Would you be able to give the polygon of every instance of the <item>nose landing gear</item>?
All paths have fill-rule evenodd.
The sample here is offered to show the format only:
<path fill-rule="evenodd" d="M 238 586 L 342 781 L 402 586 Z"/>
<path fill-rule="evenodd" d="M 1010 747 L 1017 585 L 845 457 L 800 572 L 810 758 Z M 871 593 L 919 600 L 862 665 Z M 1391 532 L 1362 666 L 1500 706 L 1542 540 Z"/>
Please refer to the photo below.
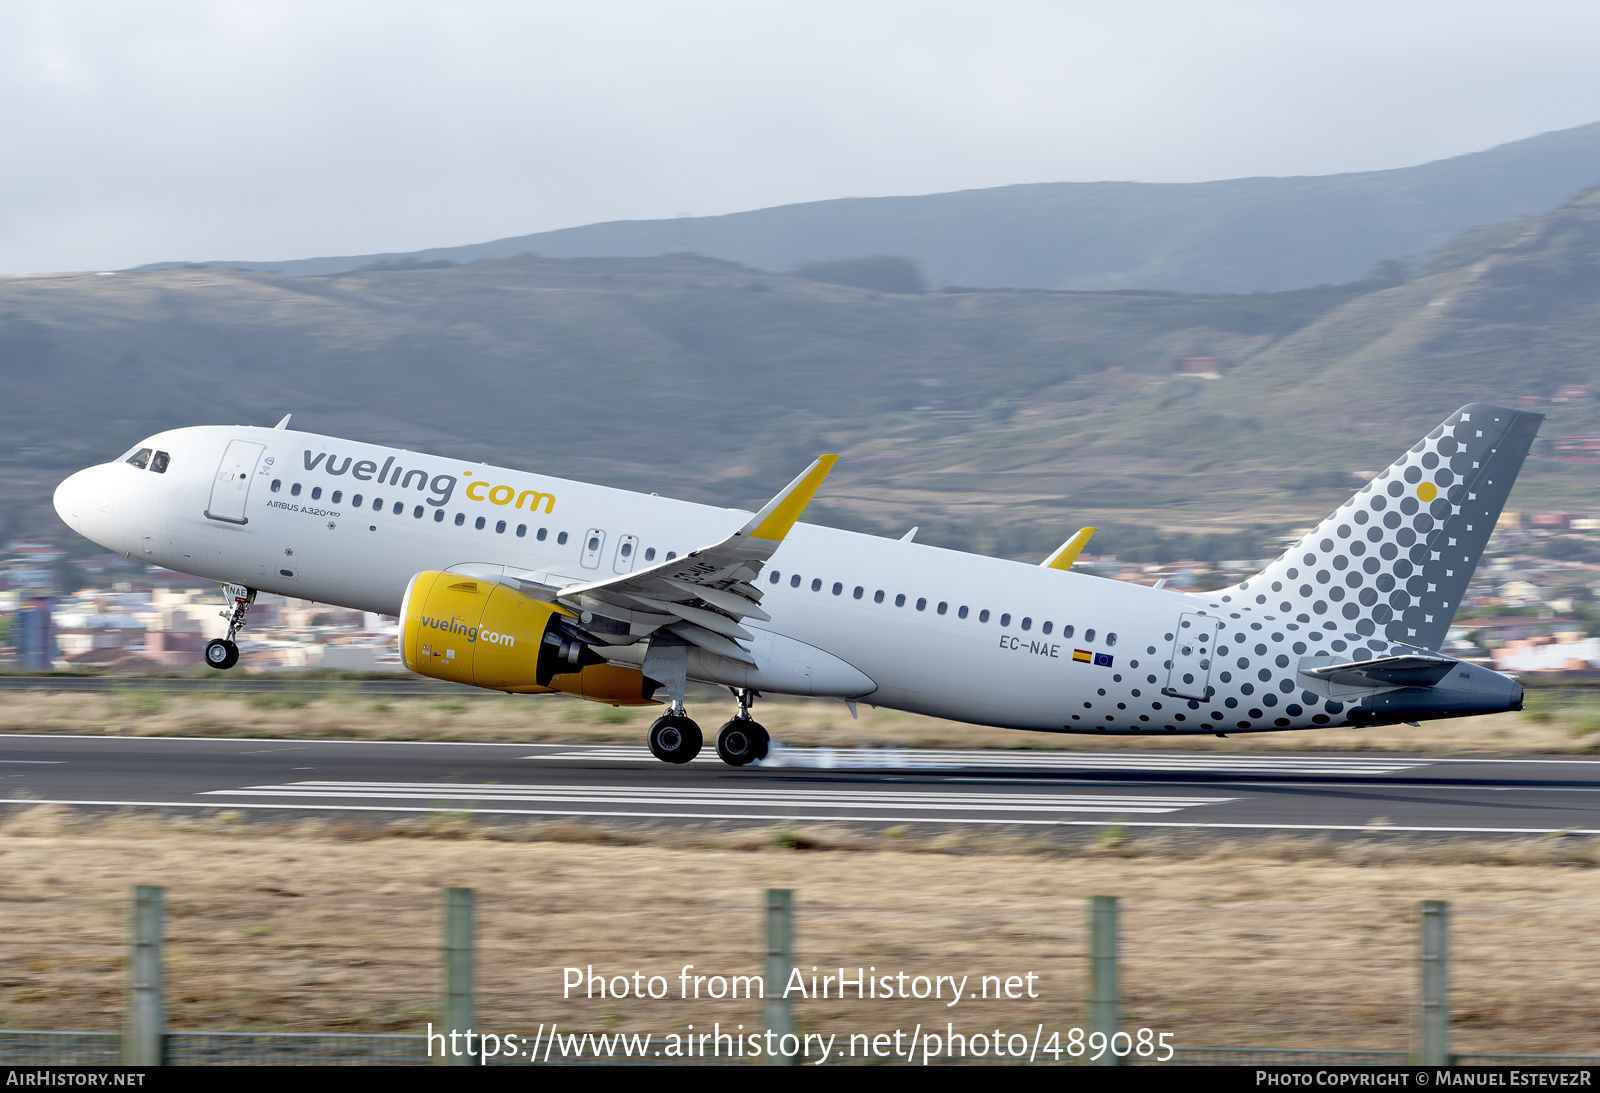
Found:
<path fill-rule="evenodd" d="M 228 620 L 228 630 L 226 638 L 214 639 L 207 644 L 205 651 L 205 659 L 208 666 L 220 670 L 230 669 L 238 663 L 239 651 L 234 639 L 245 624 L 245 614 L 256 599 L 256 590 L 240 585 L 229 584 L 224 586 L 226 594 L 232 602 L 232 606 L 223 610 L 219 615 Z"/>

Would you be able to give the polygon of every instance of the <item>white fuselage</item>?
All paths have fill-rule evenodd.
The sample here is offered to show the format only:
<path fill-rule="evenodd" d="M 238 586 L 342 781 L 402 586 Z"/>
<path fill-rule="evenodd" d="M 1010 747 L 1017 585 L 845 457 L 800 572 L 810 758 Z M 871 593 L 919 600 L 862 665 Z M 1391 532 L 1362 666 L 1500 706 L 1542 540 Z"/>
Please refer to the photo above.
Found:
<path fill-rule="evenodd" d="M 1295 678 L 1281 667 L 1305 655 L 1310 634 L 1290 620 L 1229 609 L 1208 595 L 1195 596 L 824 527 L 797 524 L 757 579 L 770 621 L 745 625 L 831 654 L 868 678 L 873 687 L 795 686 L 795 693 L 819 693 L 974 723 L 1056 732 L 1204 732 L 1291 728 L 1340 722 L 1334 691 Z M 395 616 L 414 573 L 467 565 L 506 566 L 554 586 L 591 582 L 718 542 L 745 523 L 747 513 L 284 429 L 199 426 L 160 433 L 140 445 L 171 457 L 163 474 L 119 461 L 88 468 L 61 484 L 55 506 L 72 528 L 108 548 L 161 567 L 275 593 Z M 1206 724 L 1212 704 L 1164 695 L 1181 615 L 1200 610 L 1222 618 L 1230 668 L 1235 658 L 1254 662 L 1238 678 L 1255 680 L 1257 668 L 1276 678 L 1236 690 L 1223 729 Z M 229 469 L 238 452 L 256 453 L 246 480 Z M 755 652 L 792 648 L 786 641 L 756 641 Z"/>

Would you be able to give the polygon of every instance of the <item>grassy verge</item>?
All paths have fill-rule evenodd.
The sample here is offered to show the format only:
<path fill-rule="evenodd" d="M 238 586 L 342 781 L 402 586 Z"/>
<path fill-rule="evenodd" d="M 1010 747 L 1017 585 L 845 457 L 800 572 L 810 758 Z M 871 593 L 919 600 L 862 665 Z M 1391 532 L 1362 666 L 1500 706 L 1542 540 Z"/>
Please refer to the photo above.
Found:
<path fill-rule="evenodd" d="M 616 708 L 559 696 L 443 695 L 423 697 L 376 697 L 323 684 L 301 692 L 290 689 L 246 695 L 228 691 L 175 692 L 154 681 L 112 693 L 7 690 L 0 708 L 0 732 L 152 736 L 217 736 L 533 742 L 640 742 L 660 707 Z M 1530 690 L 1524 712 L 1430 722 L 1422 725 L 1234 735 L 1226 738 L 1161 736 L 1099 737 L 992 729 L 861 705 L 855 721 L 842 702 L 778 698 L 761 701 L 755 712 L 778 740 L 791 746 L 1187 750 L 1217 752 L 1262 751 L 1389 751 L 1443 755 L 1590 754 L 1600 750 L 1600 694 L 1592 690 Z M 735 707 L 730 697 L 708 695 L 690 707 L 710 736 Z"/>

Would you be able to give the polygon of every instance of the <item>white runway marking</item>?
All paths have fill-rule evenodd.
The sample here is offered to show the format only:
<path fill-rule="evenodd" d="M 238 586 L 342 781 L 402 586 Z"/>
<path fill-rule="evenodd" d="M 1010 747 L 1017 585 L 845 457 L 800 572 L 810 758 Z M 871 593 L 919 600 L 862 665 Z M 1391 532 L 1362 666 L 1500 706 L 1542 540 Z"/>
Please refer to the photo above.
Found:
<path fill-rule="evenodd" d="M 1308 774 L 1358 777 L 1393 773 L 1432 763 L 1433 759 L 1294 756 L 1163 755 L 1005 750 L 938 750 L 882 748 L 784 748 L 775 746 L 772 754 L 758 765 L 765 768 L 854 769 L 886 770 L 951 768 L 1081 770 L 1128 772 L 1167 772 L 1255 774 Z M 646 747 L 633 745 L 596 745 L 553 754 L 523 756 L 530 760 L 608 761 L 652 763 L 657 761 Z M 695 763 L 721 763 L 714 750 L 708 747 L 695 759 Z"/>
<path fill-rule="evenodd" d="M 1219 797 L 952 792 L 880 791 L 774 788 L 746 789 L 653 788 L 596 786 L 319 781 L 205 791 L 204 795 L 309 799 L 426 801 L 431 802 L 507 802 L 669 807 L 767 808 L 779 815 L 795 810 L 908 810 L 943 812 L 1100 813 L 1159 815 L 1194 806 L 1227 803 L 1237 798 Z"/>

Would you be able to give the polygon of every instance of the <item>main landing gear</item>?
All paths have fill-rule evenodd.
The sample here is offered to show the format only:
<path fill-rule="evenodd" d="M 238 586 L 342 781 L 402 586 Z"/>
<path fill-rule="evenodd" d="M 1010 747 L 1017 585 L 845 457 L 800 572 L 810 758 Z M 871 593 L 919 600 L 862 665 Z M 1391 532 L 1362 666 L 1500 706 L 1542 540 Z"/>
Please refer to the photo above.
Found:
<path fill-rule="evenodd" d="M 749 711 L 756 694 L 747 688 L 734 691 L 740 705 L 739 713 L 719 730 L 715 744 L 719 757 L 730 766 L 742 766 L 766 757 L 770 747 L 770 737 L 766 730 L 751 718 Z M 650 726 L 648 737 L 649 750 L 660 760 L 676 764 L 688 763 L 697 757 L 703 746 L 703 736 L 700 727 L 687 716 L 681 704 L 677 704 Z"/>
<path fill-rule="evenodd" d="M 245 614 L 256 599 L 256 591 L 241 585 L 227 584 L 225 591 L 233 606 L 224 609 L 219 615 L 228 620 L 227 638 L 210 640 L 205 649 L 205 660 L 209 667 L 221 670 L 229 669 L 237 664 L 239 657 L 238 647 L 234 639 L 245 624 Z"/>
<path fill-rule="evenodd" d="M 746 687 L 734 691 L 740 707 L 738 715 L 720 728 L 716 741 L 717 754 L 725 763 L 737 767 L 765 758 L 769 752 L 770 737 L 766 730 L 751 717 L 749 710 L 757 694 Z"/>

